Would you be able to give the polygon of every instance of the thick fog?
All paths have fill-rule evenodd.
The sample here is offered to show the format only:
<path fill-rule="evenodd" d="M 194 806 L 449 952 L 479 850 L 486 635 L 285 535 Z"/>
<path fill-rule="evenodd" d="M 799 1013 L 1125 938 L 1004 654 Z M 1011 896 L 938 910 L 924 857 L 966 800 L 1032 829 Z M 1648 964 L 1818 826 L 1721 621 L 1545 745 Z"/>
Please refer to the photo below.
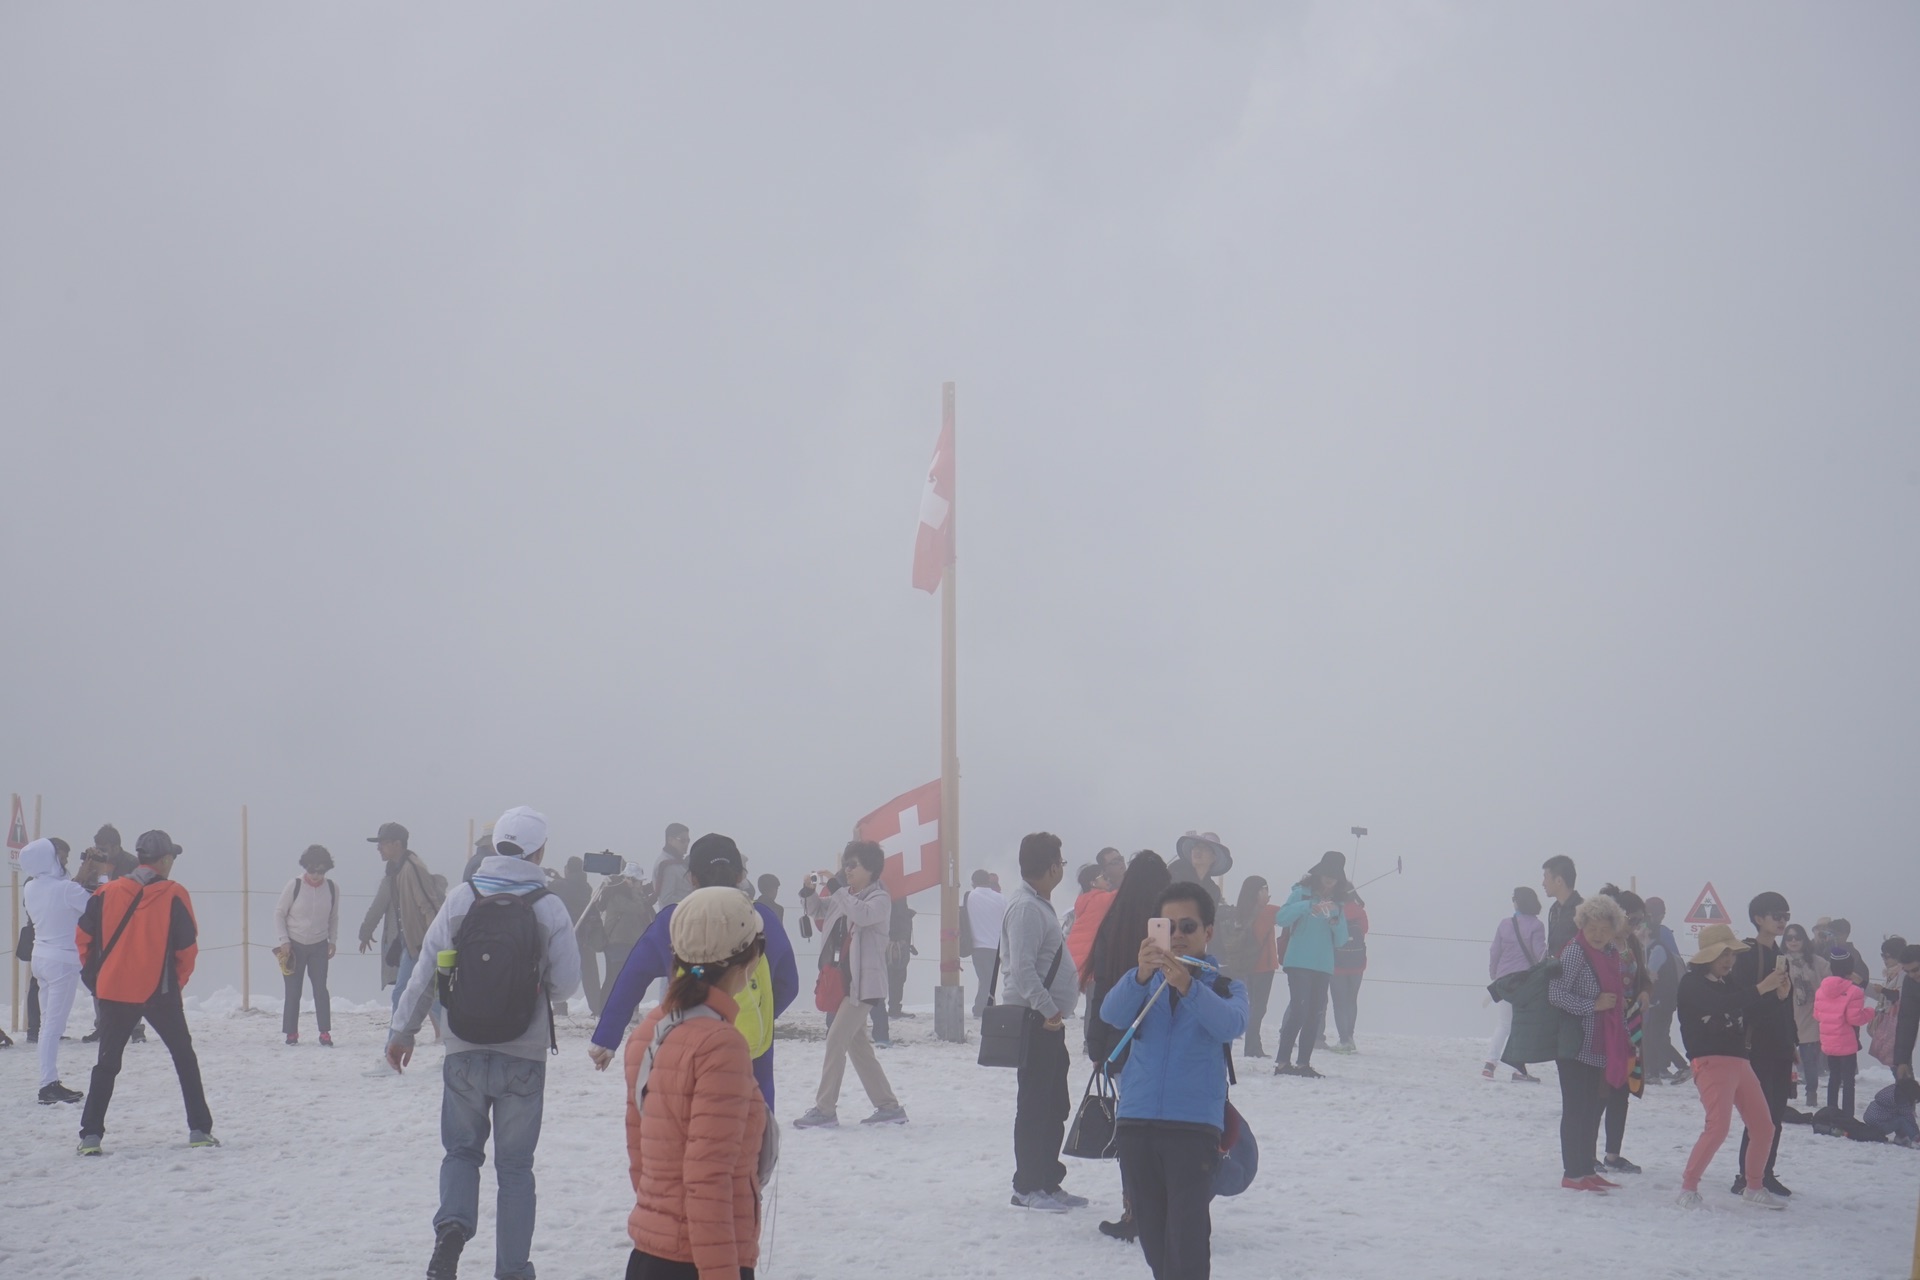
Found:
<path fill-rule="evenodd" d="M 1075 866 L 1106 844 L 1163 851 L 1188 827 L 1217 829 L 1245 872 L 1285 885 L 1362 824 L 1361 880 L 1404 858 L 1405 874 L 1364 891 L 1378 933 L 1483 939 L 1550 853 L 1575 856 L 1584 889 L 1631 876 L 1680 915 L 1709 878 L 1732 903 L 1779 888 L 1800 920 L 1849 915 L 1862 948 L 1920 925 L 1915 829 L 1920 738 L 1920 345 L 1920 11 L 1909 5 L 1293 4 L 1171 11 L 1151 5 L 849 6 L 9 6 L 0 17 L 0 559 L 6 690 L 0 790 L 44 795 L 44 829 L 84 849 L 100 822 L 172 832 L 211 947 L 238 937 L 239 806 L 251 806 L 255 941 L 305 845 L 328 844 L 350 894 L 375 886 L 374 827 L 399 819 L 435 870 L 456 875 L 469 822 L 526 802 L 551 817 L 554 856 L 609 847 L 649 861 L 668 821 L 730 833 L 790 899 L 869 808 L 938 774 L 938 600 L 909 588 L 910 550 L 945 379 L 957 382 L 963 864 L 1012 874 L 1022 832 L 1058 831 Z M 1380 937 L 1363 1020 L 1478 1032 L 1482 947 Z M 916 986 L 933 982 L 938 927 L 921 919 Z M 372 960 L 338 970 L 345 995 L 373 995 Z M 1388 980 L 1459 982 L 1437 1003 Z M 238 983 L 231 950 L 200 981 Z"/>

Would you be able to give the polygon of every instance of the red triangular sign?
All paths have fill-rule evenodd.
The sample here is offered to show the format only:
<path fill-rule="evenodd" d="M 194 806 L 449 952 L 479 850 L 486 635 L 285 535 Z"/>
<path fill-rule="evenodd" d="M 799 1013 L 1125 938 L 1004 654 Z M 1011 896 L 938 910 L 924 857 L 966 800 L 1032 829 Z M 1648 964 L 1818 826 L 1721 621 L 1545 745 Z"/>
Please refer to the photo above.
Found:
<path fill-rule="evenodd" d="M 7 847 L 16 853 L 25 847 L 28 842 L 22 803 L 19 795 L 13 795 L 12 800 L 12 808 Z"/>
<path fill-rule="evenodd" d="M 1684 923 L 1692 925 L 1732 924 L 1732 920 L 1717 892 L 1709 882 L 1703 889 L 1685 918 Z"/>

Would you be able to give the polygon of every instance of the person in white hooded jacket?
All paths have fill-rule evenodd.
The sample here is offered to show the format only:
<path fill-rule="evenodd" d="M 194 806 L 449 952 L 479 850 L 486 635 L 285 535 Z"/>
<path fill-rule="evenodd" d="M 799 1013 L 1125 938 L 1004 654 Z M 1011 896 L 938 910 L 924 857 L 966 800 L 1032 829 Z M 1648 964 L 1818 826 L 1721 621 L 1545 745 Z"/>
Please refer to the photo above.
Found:
<path fill-rule="evenodd" d="M 23 889 L 24 906 L 35 930 L 31 969 L 40 986 L 42 1003 L 42 1031 L 38 1045 L 40 1073 L 39 1103 L 80 1103 L 85 1094 L 65 1087 L 59 1080 L 58 1059 L 61 1040 L 78 990 L 82 966 L 76 944 L 77 924 L 91 897 L 88 891 L 70 878 L 67 863 L 70 848 L 65 840 L 45 838 L 32 841 L 18 854 L 21 867 L 32 878 Z"/>

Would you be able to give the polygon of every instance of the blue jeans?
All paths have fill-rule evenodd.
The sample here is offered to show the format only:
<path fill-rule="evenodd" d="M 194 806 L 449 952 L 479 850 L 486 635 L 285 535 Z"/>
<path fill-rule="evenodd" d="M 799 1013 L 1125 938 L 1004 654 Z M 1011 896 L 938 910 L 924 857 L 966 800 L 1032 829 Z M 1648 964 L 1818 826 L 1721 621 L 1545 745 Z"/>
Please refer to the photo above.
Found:
<path fill-rule="evenodd" d="M 440 1174 L 440 1206 L 433 1221 L 436 1236 L 445 1225 L 455 1224 L 469 1241 L 476 1233 L 481 1170 L 491 1126 L 497 1179 L 495 1276 L 501 1280 L 532 1280 L 536 1273 L 530 1259 L 536 1203 L 533 1161 L 542 1123 L 546 1064 L 488 1049 L 449 1053 L 443 1063 L 442 1141 L 445 1151 Z"/>

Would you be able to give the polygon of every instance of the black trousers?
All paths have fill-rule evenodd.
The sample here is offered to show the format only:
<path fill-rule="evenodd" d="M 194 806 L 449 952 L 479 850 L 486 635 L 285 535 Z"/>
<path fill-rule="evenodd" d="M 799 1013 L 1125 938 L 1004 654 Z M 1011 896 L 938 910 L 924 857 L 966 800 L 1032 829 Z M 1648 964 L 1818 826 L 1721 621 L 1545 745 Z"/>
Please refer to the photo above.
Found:
<path fill-rule="evenodd" d="M 1784 1120 L 1785 1111 L 1792 1096 L 1792 1078 L 1795 1057 L 1764 1058 L 1756 1054 L 1752 1059 L 1751 1065 L 1761 1085 L 1775 1129 L 1765 1169 L 1765 1177 L 1775 1178 L 1775 1165 L 1781 1133 L 1785 1127 Z M 1751 1132 L 1743 1129 L 1740 1151 L 1740 1168 L 1744 1170 Z"/>
<path fill-rule="evenodd" d="M 1070 1112 L 1069 1080 L 1070 1056 L 1066 1045 L 1065 1028 L 1049 1032 L 1037 1023 L 1033 1027 L 1025 1062 L 1017 1069 L 1017 1096 L 1013 1135 L 1015 1166 L 1012 1183 L 1015 1194 L 1061 1186 L 1067 1171 L 1059 1157 Z"/>
<path fill-rule="evenodd" d="M 1627 1084 L 1616 1088 L 1607 1089 L 1603 1107 L 1606 1151 L 1609 1155 L 1621 1155 L 1628 1116 L 1628 1110 L 1631 1094 Z"/>
<path fill-rule="evenodd" d="M 1846 1055 L 1833 1055 L 1828 1057 L 1829 1075 L 1827 1089 L 1827 1106 L 1836 1107 L 1851 1118 L 1855 1113 L 1858 1052 Z"/>
<path fill-rule="evenodd" d="M 1590 1065 L 1575 1059 L 1558 1059 L 1557 1063 L 1563 1106 L 1560 1133 L 1564 1177 L 1575 1180 L 1595 1176 L 1598 1136 L 1608 1093 L 1604 1068 Z"/>
<path fill-rule="evenodd" d="M 911 956 L 907 953 L 900 956 L 897 960 L 889 959 L 888 966 L 889 993 L 888 1012 L 893 1015 L 898 1015 L 902 1010 L 902 1003 L 907 972 Z"/>
<path fill-rule="evenodd" d="M 1315 970 L 1290 968 L 1285 970 L 1289 992 L 1289 1003 L 1283 1018 L 1276 1059 L 1282 1063 L 1291 1061 L 1296 1038 L 1299 1046 L 1298 1065 L 1307 1066 L 1323 1029 L 1332 974 Z"/>
<path fill-rule="evenodd" d="M 104 1134 L 104 1118 L 111 1102 L 127 1039 L 143 1017 L 170 1051 L 180 1084 L 189 1128 L 211 1132 L 213 1123 L 178 990 L 153 996 L 145 1005 L 100 999 L 98 1056 L 84 1106 L 80 1130 L 81 1134 Z"/>
<path fill-rule="evenodd" d="M 625 1275 L 627 1280 L 699 1280 L 699 1268 L 691 1262 L 669 1260 L 635 1250 L 631 1253 Z M 738 1272 L 742 1280 L 755 1280 L 755 1269 L 750 1267 L 741 1267 Z"/>
<path fill-rule="evenodd" d="M 1210 1253 L 1212 1177 L 1219 1158 L 1219 1134 L 1200 1127 L 1148 1123 L 1125 1123 L 1118 1128 L 1117 1145 L 1126 1202 L 1137 1227 L 1143 1253 L 1155 1280 L 1206 1280 L 1210 1273 Z"/>
<path fill-rule="evenodd" d="M 1274 980 L 1274 971 L 1249 974 L 1246 980 L 1249 1000 L 1249 1014 L 1244 1043 L 1250 1053 L 1262 1050 L 1261 1030 L 1271 997 Z"/>
<path fill-rule="evenodd" d="M 27 1000 L 27 1031 L 30 1039 L 38 1040 L 42 1019 L 38 979 L 30 977 Z"/>
<path fill-rule="evenodd" d="M 301 999 L 305 978 L 311 975 L 317 1027 L 321 1033 L 330 1033 L 330 997 L 328 989 L 329 945 L 324 941 L 308 945 L 289 941 L 291 972 L 285 975 L 285 999 L 283 1015 L 283 1034 L 294 1034 L 298 1030 Z"/>

